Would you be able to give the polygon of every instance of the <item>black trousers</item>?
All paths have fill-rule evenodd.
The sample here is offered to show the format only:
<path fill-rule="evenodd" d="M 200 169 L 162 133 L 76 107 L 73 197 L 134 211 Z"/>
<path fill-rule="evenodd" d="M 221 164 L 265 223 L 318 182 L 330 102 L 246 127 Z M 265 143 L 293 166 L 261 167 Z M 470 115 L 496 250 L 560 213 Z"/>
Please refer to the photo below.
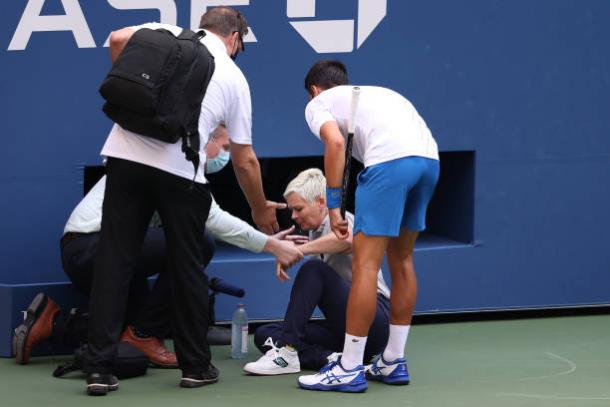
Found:
<path fill-rule="evenodd" d="M 263 353 L 267 351 L 263 344 L 268 336 L 281 346 L 287 344 L 297 347 L 301 368 L 317 370 L 327 363 L 327 356 L 334 352 L 341 352 L 343 349 L 346 325 L 346 312 L 350 286 L 327 264 L 319 260 L 310 260 L 300 268 L 293 284 L 290 300 L 283 322 L 263 325 L 256 329 L 254 343 Z M 369 331 L 365 352 L 365 361 L 384 350 L 389 336 L 389 300 L 378 294 L 376 315 Z M 317 305 L 326 319 L 322 321 L 309 321 Z"/>
<path fill-rule="evenodd" d="M 144 240 L 141 251 L 135 263 L 135 273 L 131 282 L 125 318 L 125 323 L 135 326 L 140 332 L 163 339 L 170 333 L 170 293 L 169 282 L 165 272 L 165 266 L 166 248 L 164 230 L 157 227 L 149 227 Z M 94 260 L 98 250 L 100 238 L 100 232 L 77 234 L 65 241 L 60 245 L 63 270 L 77 289 L 83 294 L 89 297 L 93 282 Z M 55 319 L 54 330 L 54 340 L 62 345 L 71 346 L 76 346 L 87 341 L 86 336 L 87 331 L 79 328 L 84 324 L 88 324 L 88 314 L 78 313 L 75 322 L 67 319 L 68 315 L 62 313 Z M 215 248 L 214 238 L 207 231 L 204 235 L 204 246 L 202 252 L 205 268 L 209 263 L 213 256 Z M 158 275 L 152 289 L 149 288 L 148 277 Z M 77 329 L 67 326 L 68 322 L 74 322 Z M 82 320 L 86 315 L 86 320 Z"/>
<path fill-rule="evenodd" d="M 95 264 L 89 304 L 90 321 L 88 336 L 89 350 L 84 369 L 88 372 L 111 373 L 116 357 L 117 343 L 122 330 L 132 280 L 136 273 L 136 265 L 153 212 L 158 211 L 163 224 L 166 245 L 165 270 L 169 284 L 171 317 L 171 325 L 177 357 L 180 367 L 185 374 L 198 374 L 208 368 L 211 358 L 207 335 L 209 312 L 208 278 L 203 272 L 204 262 L 202 253 L 205 225 L 211 202 L 211 196 L 206 186 L 152 167 L 116 158 L 109 158 L 107 164 L 107 177 L 102 216 L 101 234 Z"/>

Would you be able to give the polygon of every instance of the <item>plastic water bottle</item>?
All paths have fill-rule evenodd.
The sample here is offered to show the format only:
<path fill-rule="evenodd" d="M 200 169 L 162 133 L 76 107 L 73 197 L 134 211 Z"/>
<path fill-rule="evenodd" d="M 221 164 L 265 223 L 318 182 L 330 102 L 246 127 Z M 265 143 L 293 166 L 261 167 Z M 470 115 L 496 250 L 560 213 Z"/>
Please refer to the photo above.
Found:
<path fill-rule="evenodd" d="M 239 303 L 233 314 L 232 319 L 231 351 L 232 358 L 239 359 L 244 358 L 248 352 L 248 322 L 247 315 L 244 304 Z"/>

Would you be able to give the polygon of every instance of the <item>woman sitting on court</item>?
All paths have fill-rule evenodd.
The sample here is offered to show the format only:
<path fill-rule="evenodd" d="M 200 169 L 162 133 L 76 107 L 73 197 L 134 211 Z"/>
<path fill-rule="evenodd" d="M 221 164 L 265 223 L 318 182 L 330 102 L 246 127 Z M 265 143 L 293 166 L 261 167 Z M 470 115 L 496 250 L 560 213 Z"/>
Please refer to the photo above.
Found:
<path fill-rule="evenodd" d="M 309 169 L 302 172 L 289 183 L 284 193 L 288 206 L 292 211 L 292 219 L 304 230 L 309 231 L 309 238 L 302 236 L 286 236 L 298 245 L 303 254 L 311 257 L 298 271 L 292 288 L 290 300 L 283 322 L 264 325 L 255 331 L 255 345 L 265 354 L 258 360 L 245 365 L 244 369 L 247 373 L 261 375 L 274 375 L 299 372 L 301 368 L 317 370 L 326 364 L 330 355 L 343 349 L 348 296 L 352 277 L 352 238 L 353 214 L 347 213 L 350 235 L 347 239 L 341 240 L 331 231 L 325 197 L 326 183 L 323 173 L 318 169 Z M 380 270 L 378 274 L 377 291 L 377 309 L 375 319 L 370 329 L 364 357 L 369 358 L 383 351 L 387 343 L 389 322 L 389 290 Z M 314 322 L 310 319 L 316 307 L 320 309 L 326 319 Z M 277 275 L 281 282 L 291 278 L 278 264 Z"/>

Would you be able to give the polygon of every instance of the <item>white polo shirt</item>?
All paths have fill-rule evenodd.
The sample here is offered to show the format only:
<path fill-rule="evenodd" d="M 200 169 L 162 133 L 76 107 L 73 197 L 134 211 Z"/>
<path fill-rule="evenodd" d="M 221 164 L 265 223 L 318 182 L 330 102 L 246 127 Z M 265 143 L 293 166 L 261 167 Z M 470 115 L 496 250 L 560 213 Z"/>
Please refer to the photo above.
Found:
<path fill-rule="evenodd" d="M 419 156 L 438 160 L 438 147 L 427 126 L 412 104 L 405 98 L 396 92 L 386 88 L 371 86 L 360 86 L 360 96 L 355 121 L 355 129 L 353 141 L 353 157 L 362 162 L 365 167 L 407 156 Z M 323 92 L 309 102 L 305 110 L 306 120 L 312 132 L 320 139 L 320 126 L 330 121 L 336 121 L 345 138 L 347 133 L 351 96 L 353 86 L 337 86 Z"/>
<path fill-rule="evenodd" d="M 255 229 L 247 223 L 223 210 L 219 206 L 212 197 L 212 201 L 208 217 L 205 224 L 207 229 L 214 237 L 241 248 L 258 253 L 262 252 L 267 242 L 270 237 Z M 102 211 L 107 176 L 103 176 L 87 194 L 75 208 L 71 214 L 64 228 L 64 234 L 69 232 L 92 233 L 101 231 Z"/>
<path fill-rule="evenodd" d="M 200 165 L 195 182 L 206 183 L 204 165 L 206 160 L 203 148 L 207 142 L 210 133 L 222 122 L 226 125 L 231 141 L 244 145 L 251 145 L 252 113 L 250 91 L 247 81 L 240 69 L 227 54 L 226 47 L 219 37 L 206 30 L 206 35 L 201 41 L 215 58 L 215 69 L 203 100 L 199 122 L 199 131 L 201 139 Z M 187 161 L 181 149 L 181 142 L 170 144 L 131 132 L 115 124 L 111 130 L 101 152 L 103 156 L 119 158 L 147 165 L 190 180 L 193 176 L 193 164 Z M 149 23 L 133 27 L 134 31 L 143 28 L 155 29 L 164 28 L 177 36 L 182 32 L 182 28 L 167 24 Z"/>

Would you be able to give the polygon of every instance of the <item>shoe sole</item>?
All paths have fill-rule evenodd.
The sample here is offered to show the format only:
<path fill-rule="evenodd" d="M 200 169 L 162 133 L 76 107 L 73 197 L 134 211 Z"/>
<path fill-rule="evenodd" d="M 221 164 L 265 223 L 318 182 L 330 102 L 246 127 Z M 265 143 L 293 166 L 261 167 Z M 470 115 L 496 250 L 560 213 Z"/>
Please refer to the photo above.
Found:
<path fill-rule="evenodd" d="M 411 379 L 407 378 L 391 378 L 387 377 L 389 378 L 384 378 L 382 379 L 383 383 L 390 385 L 409 385 Z"/>
<path fill-rule="evenodd" d="M 87 394 L 91 396 L 104 396 L 110 391 L 114 391 L 118 390 L 119 386 L 119 384 L 112 385 L 93 383 L 95 384 L 88 384 L 87 387 Z"/>
<path fill-rule="evenodd" d="M 159 369 L 178 369 L 180 365 L 176 364 L 168 364 L 152 363 L 153 362 L 149 363 L 149 367 Z"/>
<path fill-rule="evenodd" d="M 286 374 L 290 374 L 299 373 L 301 369 L 287 369 L 279 371 L 277 370 L 270 371 L 260 370 L 249 370 L 245 368 L 243 370 L 246 374 L 254 376 L 270 376 Z"/>
<path fill-rule="evenodd" d="M 405 377 L 394 377 L 396 378 L 381 376 L 377 376 L 369 375 L 367 372 L 366 378 L 367 376 L 367 380 L 382 382 L 386 384 L 393 385 L 407 385 L 410 383 L 410 379 L 407 375 L 406 379 Z"/>
<path fill-rule="evenodd" d="M 48 301 L 48 297 L 43 293 L 38 293 L 27 309 L 25 321 L 15 329 L 12 343 L 13 353 L 15 356 L 16 363 L 24 365 L 28 363 L 31 355 L 26 355 L 25 347 L 31 330 L 33 326 L 42 313 Z"/>
<path fill-rule="evenodd" d="M 213 379 L 199 380 L 194 379 L 182 378 L 180 382 L 179 386 L 183 388 L 196 388 L 211 384 L 217 383 L 220 380 L 217 378 Z"/>
<path fill-rule="evenodd" d="M 368 386 L 366 382 L 355 385 L 351 385 L 347 384 L 343 385 L 330 386 L 319 384 L 312 385 L 308 385 L 298 382 L 299 386 L 304 389 L 308 390 L 323 391 L 332 391 L 350 393 L 361 393 L 365 392 L 368 388 Z"/>

